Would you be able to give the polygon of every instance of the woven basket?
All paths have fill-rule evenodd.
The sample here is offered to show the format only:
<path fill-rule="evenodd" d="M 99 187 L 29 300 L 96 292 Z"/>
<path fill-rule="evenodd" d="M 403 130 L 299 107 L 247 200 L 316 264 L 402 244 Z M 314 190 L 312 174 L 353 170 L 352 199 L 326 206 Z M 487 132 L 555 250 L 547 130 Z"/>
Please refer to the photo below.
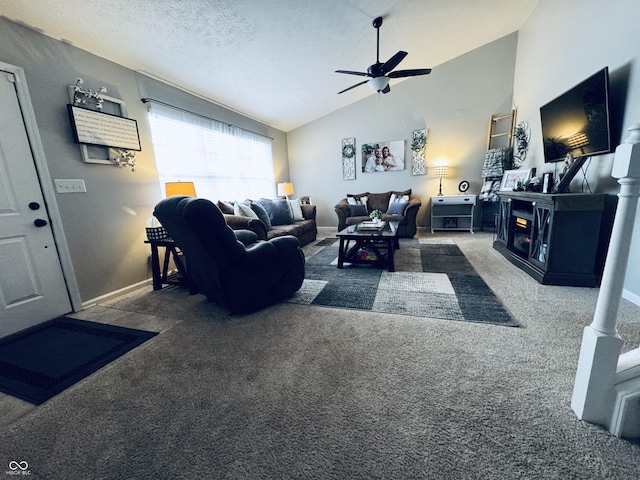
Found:
<path fill-rule="evenodd" d="M 146 234 L 149 241 L 156 240 L 164 240 L 168 238 L 168 234 L 164 227 L 160 226 L 158 227 L 146 227 Z"/>

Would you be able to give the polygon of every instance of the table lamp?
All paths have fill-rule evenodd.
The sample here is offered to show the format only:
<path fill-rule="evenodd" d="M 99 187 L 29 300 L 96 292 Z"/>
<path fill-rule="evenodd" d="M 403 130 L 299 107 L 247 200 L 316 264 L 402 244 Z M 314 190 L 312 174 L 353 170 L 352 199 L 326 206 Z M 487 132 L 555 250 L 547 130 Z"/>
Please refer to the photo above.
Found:
<path fill-rule="evenodd" d="M 288 201 L 288 196 L 294 194 L 294 187 L 292 183 L 288 182 L 284 182 L 282 183 L 278 183 L 277 186 L 277 193 L 279 197 L 284 196 Z"/>
<path fill-rule="evenodd" d="M 196 197 L 195 187 L 193 182 L 184 182 L 179 181 L 175 182 L 165 182 L 166 196 L 167 198 L 172 196 L 183 195 L 192 197 Z"/>
<path fill-rule="evenodd" d="M 443 177 L 447 177 L 448 172 L 448 168 L 445 164 L 441 166 L 436 166 L 435 169 L 435 176 L 439 178 L 440 179 L 439 190 L 438 196 L 443 196 L 442 191 L 442 179 Z"/>

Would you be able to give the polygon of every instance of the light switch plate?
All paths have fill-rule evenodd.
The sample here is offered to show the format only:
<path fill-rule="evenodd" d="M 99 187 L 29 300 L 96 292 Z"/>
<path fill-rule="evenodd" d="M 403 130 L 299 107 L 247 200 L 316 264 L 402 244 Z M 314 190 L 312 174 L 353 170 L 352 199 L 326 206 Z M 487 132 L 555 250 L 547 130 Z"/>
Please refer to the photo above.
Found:
<path fill-rule="evenodd" d="M 57 193 L 77 193 L 86 192 L 86 188 L 85 183 L 83 179 L 54 179 L 54 182 Z"/>

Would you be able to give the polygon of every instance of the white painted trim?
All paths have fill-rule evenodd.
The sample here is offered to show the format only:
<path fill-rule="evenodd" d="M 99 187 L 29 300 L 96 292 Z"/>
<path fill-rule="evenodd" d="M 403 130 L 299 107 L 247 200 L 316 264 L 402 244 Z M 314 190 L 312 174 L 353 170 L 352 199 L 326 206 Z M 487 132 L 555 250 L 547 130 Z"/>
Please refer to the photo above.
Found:
<path fill-rule="evenodd" d="M 637 295 L 633 293 L 626 289 L 623 289 L 622 296 L 625 299 L 636 305 L 640 306 L 640 295 Z"/>
<path fill-rule="evenodd" d="M 51 226 L 66 283 L 67 289 L 73 310 L 78 312 L 82 307 L 81 298 L 68 247 L 55 194 L 39 132 L 23 68 L 0 62 L 0 68 L 14 74 L 17 96 L 23 116 L 26 130 L 31 147 L 35 166 L 38 174 L 43 196 L 46 202 L 49 215 L 51 222 Z"/>
<path fill-rule="evenodd" d="M 638 406 L 638 399 L 640 399 L 640 378 L 636 378 L 615 386 L 615 397 L 609 430 L 612 434 L 618 437 L 633 438 L 640 438 L 640 409 Z"/>
<path fill-rule="evenodd" d="M 82 308 L 84 309 L 95 306 L 100 303 L 111 299 L 124 294 L 128 293 L 141 287 L 152 283 L 152 279 L 149 279 L 142 281 L 117 290 L 94 298 L 82 303 Z"/>

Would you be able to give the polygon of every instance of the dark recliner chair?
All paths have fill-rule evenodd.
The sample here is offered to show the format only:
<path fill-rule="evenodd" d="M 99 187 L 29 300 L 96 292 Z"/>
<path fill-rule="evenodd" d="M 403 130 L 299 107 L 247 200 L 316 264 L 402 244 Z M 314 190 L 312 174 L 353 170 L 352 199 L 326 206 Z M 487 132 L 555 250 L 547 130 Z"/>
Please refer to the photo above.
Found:
<path fill-rule="evenodd" d="M 290 296 L 301 287 L 305 273 L 305 258 L 297 239 L 292 236 L 277 237 L 269 241 L 257 241 L 257 236 L 249 231 L 234 232 L 226 223 L 220 209 L 208 199 L 175 196 L 159 201 L 154 210 L 154 214 L 184 254 L 188 273 L 195 287 L 210 300 L 215 302 L 235 313 L 244 313 L 257 310 Z"/>

